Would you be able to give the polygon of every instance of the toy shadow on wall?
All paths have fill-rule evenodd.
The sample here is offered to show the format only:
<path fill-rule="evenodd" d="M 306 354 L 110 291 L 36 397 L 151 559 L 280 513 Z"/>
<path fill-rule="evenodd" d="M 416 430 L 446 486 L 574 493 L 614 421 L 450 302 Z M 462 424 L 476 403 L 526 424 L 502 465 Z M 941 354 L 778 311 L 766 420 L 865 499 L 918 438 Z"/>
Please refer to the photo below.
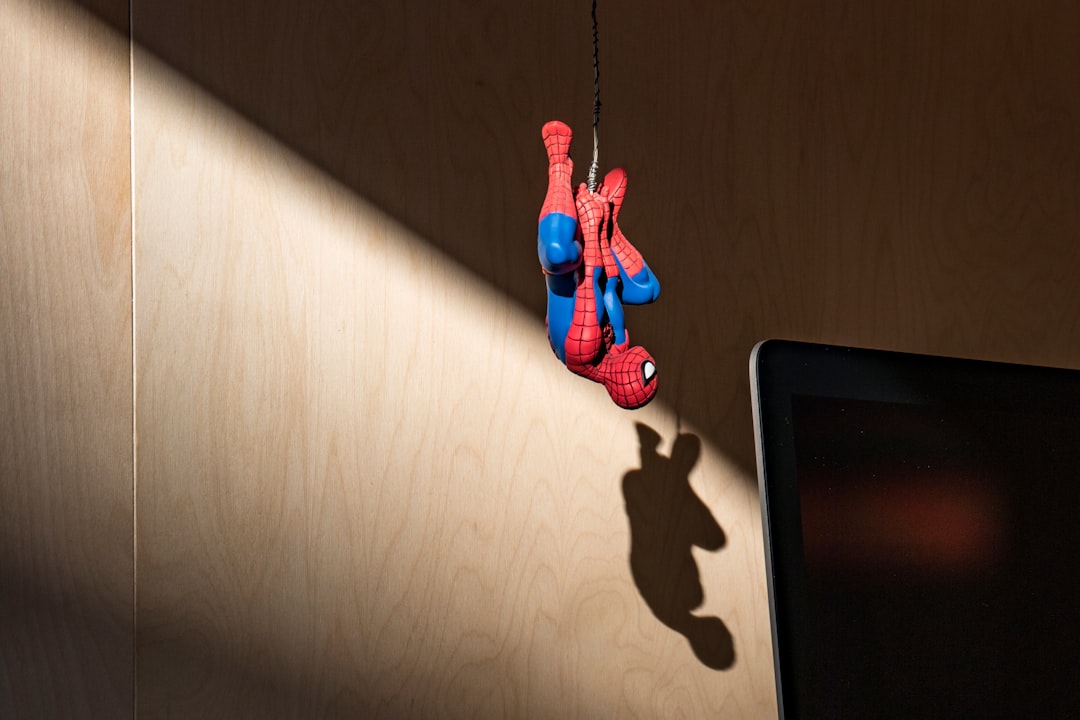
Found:
<path fill-rule="evenodd" d="M 670 458 L 658 453 L 660 434 L 644 424 L 636 423 L 641 447 L 641 468 L 629 471 L 623 478 L 623 491 L 631 534 L 630 566 L 633 579 L 648 607 L 662 623 L 686 637 L 699 660 L 708 667 L 718 670 L 730 669 L 736 661 L 732 635 L 721 618 L 692 614 L 704 601 L 704 592 L 691 550 L 694 546 L 715 552 L 726 545 L 726 534 L 689 484 L 689 474 L 700 456 L 701 442 L 694 434 L 679 434 L 675 440 Z"/>
<path fill-rule="evenodd" d="M 548 190 L 539 216 L 538 253 L 547 288 L 546 328 L 553 351 L 571 372 L 602 384 L 616 405 L 630 410 L 645 406 L 656 394 L 658 380 L 655 359 L 641 346 L 631 346 L 622 306 L 651 303 L 659 296 L 660 284 L 640 253 L 624 235 L 617 221 L 627 191 L 627 175 L 621 167 L 610 171 L 596 188 L 582 182 L 575 190 L 572 185 L 573 162 L 570 156 L 571 129 L 560 121 L 547 122 L 541 133 L 548 156 Z"/>

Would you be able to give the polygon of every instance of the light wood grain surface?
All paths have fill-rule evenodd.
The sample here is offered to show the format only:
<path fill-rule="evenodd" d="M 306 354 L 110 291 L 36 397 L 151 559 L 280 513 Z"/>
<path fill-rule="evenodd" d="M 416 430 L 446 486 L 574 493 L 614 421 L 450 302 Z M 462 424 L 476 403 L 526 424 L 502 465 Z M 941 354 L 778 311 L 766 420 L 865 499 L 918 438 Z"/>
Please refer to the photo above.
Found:
<path fill-rule="evenodd" d="M 128 52 L 124 37 L 71 5 L 0 0 L 0 331 L 3 337 L 0 359 L 0 718 L 129 718 L 134 687 L 131 300 Z"/>
<path fill-rule="evenodd" d="M 136 58 L 136 182 L 140 383 L 140 709 L 150 715 L 173 710 L 390 717 L 763 717 L 774 714 L 745 360 L 756 339 L 779 336 L 1058 364 L 1080 360 L 1064 331 L 1075 324 L 1076 208 L 1066 199 L 1077 184 L 1076 50 L 1069 38 L 1078 14 L 1066 6 L 964 3 L 945 9 L 872 3 L 714 4 L 676 12 L 639 2 L 604 15 L 604 159 L 630 167 L 632 187 L 623 222 L 662 277 L 665 292 L 656 307 L 632 312 L 631 329 L 661 360 L 662 398 L 644 416 L 668 449 L 639 477 L 634 422 L 553 364 L 541 332 L 542 292 L 531 238 L 544 179 L 537 129 L 552 116 L 588 128 L 591 88 L 588 21 L 575 3 L 449 3 L 422 10 L 387 4 L 308 6 L 283 0 L 259 5 L 137 3 L 136 37 L 150 52 Z M 665 540 L 693 504 L 701 503 L 725 538 L 713 552 Z M 700 591 L 703 616 L 718 618 L 732 635 L 733 665 L 722 660 L 680 609 Z M 661 461 L 680 429 L 702 440 L 702 459 L 680 475 Z M 638 508 L 672 496 L 687 499 L 649 515 Z M 654 476 L 692 490 L 650 493 Z"/>
<path fill-rule="evenodd" d="M 630 333 L 659 359 L 660 397 L 641 413 L 616 412 L 600 389 L 560 369 L 543 338 L 543 288 L 532 239 L 545 180 L 540 124 L 559 117 L 578 130 L 579 175 L 584 173 L 592 92 L 588 3 L 237 2 L 133 0 L 133 175 L 128 176 L 127 29 L 123 7 L 93 0 L 94 17 L 65 2 L 0 1 L 1 316 L 6 332 L 1 404 L 3 625 L 18 631 L 0 650 L 0 704 L 40 717 L 90 696 L 100 716 L 131 705 L 133 649 L 139 717 L 625 718 L 775 716 L 746 362 L 754 341 L 775 336 L 1079 368 L 1080 180 L 1080 6 L 1062 2 L 822 2 L 601 4 L 602 166 L 625 165 L 631 185 L 621 222 L 663 282 L 659 303 L 629 312 Z M 138 573 L 131 569 L 132 492 L 137 492 Z M 22 682 L 41 666 L 65 687 Z M 138 579 L 137 623 L 131 617 L 131 581 Z"/>
<path fill-rule="evenodd" d="M 139 396 L 139 711 L 142 716 L 423 717 L 650 717 L 671 712 L 691 716 L 737 707 L 752 717 L 773 705 L 763 577 L 740 583 L 706 582 L 711 612 L 736 620 L 738 662 L 725 676 L 699 662 L 685 637 L 663 627 L 640 598 L 630 574 L 622 476 L 639 462 L 632 416 L 612 406 L 599 386 L 584 385 L 554 362 L 539 321 L 409 231 L 206 97 L 145 53 L 136 55 L 136 222 Z M 702 495 L 725 512 L 719 520 L 736 540 L 723 551 L 737 567 L 755 567 L 761 554 L 755 496 L 713 451 L 695 468 Z M 660 406 L 640 416 L 667 434 L 675 431 L 671 414 Z"/>
<path fill-rule="evenodd" d="M 553 363 L 541 331 L 543 293 L 531 239 L 545 175 L 537 129 L 552 116 L 586 130 L 590 96 L 587 17 L 571 4 L 327 5 L 317 9 L 282 0 L 251 9 L 240 3 L 136 4 L 135 178 L 140 440 L 140 712 L 145 715 L 443 717 L 766 717 L 775 714 L 745 362 L 753 342 L 770 335 L 1065 365 L 1080 361 L 1074 340 L 1077 188 L 1075 9 L 971 2 L 942 9 L 872 3 L 708 5 L 676 11 L 639 2 L 604 15 L 603 161 L 627 165 L 632 183 L 623 221 L 665 283 L 660 303 L 630 313 L 631 332 L 660 358 L 662 395 L 643 415 L 627 416 Z M 723 534 L 722 545 L 680 536 L 688 512 L 701 505 Z M 700 594 L 702 618 L 716 618 L 731 635 L 733 664 L 716 651 L 717 624 L 687 620 L 687 600 Z M 665 459 L 680 432 L 701 439 L 701 458 L 686 469 Z M 633 419 L 642 419 L 661 439 L 645 464 Z"/>

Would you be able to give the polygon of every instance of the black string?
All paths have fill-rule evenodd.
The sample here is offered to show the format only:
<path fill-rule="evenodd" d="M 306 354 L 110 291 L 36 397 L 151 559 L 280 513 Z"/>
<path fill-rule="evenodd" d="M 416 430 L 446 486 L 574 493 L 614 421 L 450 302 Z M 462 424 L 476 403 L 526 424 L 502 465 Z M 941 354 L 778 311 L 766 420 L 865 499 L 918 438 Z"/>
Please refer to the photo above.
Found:
<path fill-rule="evenodd" d="M 593 43 L 594 93 L 593 118 L 593 155 L 587 179 L 587 186 L 590 192 L 595 192 L 597 185 L 597 176 L 599 165 L 598 140 L 598 129 L 601 103 L 600 98 L 599 73 L 599 53 L 598 48 L 599 42 L 597 12 L 597 1 L 593 0 L 591 13 L 593 30 L 592 38 Z"/>

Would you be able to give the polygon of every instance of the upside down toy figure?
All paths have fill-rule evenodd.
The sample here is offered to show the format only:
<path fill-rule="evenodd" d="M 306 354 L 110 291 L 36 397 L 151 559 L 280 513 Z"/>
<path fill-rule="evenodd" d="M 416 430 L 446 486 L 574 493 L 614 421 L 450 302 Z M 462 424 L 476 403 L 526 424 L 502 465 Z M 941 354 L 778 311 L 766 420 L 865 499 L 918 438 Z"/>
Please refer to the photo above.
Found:
<path fill-rule="evenodd" d="M 609 172 L 594 192 L 583 183 L 574 191 L 571 181 L 573 162 L 569 154 L 572 130 L 565 124 L 554 120 L 543 125 L 542 135 L 548 157 L 548 190 L 539 216 L 538 253 L 547 286 L 547 330 L 553 351 L 571 372 L 602 384 L 616 404 L 627 409 L 641 408 L 656 395 L 657 371 L 653 357 L 641 346 L 631 346 L 624 322 L 623 305 L 635 305 L 653 302 L 659 294 L 660 285 L 638 250 L 626 239 L 617 222 L 626 191 L 626 174 L 620 167 Z"/>

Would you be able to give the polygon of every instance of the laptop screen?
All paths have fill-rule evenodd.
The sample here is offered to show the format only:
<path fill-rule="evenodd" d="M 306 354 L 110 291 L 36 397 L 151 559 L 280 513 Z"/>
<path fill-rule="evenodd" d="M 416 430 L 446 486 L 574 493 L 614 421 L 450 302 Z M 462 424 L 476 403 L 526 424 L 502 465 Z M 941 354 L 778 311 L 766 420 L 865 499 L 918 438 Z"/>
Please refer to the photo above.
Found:
<path fill-rule="evenodd" d="M 1075 670 L 1080 648 L 1080 372 L 772 341 L 754 349 L 752 376 L 780 706 L 784 718 L 1080 717 L 1080 692 Z"/>

